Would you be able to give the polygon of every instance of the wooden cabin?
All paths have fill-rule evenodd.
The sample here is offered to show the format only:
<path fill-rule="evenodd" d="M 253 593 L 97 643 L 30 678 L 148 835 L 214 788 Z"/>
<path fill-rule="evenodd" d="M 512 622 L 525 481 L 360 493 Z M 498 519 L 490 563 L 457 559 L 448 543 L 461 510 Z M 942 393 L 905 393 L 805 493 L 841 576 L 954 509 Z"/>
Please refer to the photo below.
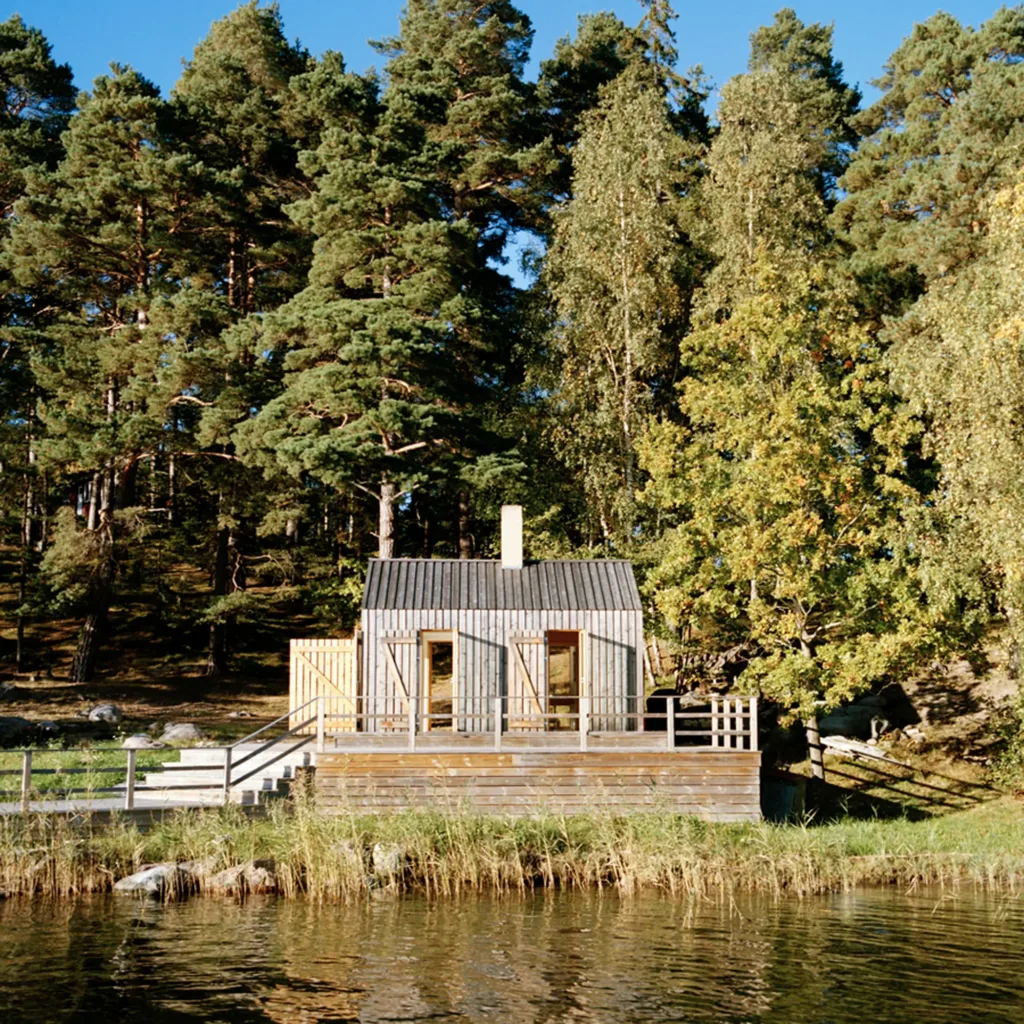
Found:
<path fill-rule="evenodd" d="M 359 636 L 347 641 L 292 641 L 292 725 L 317 723 L 316 786 L 324 809 L 356 806 L 375 810 L 437 804 L 507 812 L 666 809 L 735 821 L 759 817 L 759 755 L 756 740 L 756 702 L 752 699 L 714 698 L 705 709 L 667 711 L 662 697 L 658 713 L 645 705 L 642 607 L 631 565 L 618 559 L 523 561 L 521 508 L 503 508 L 501 560 L 373 559 L 368 566 Z"/>

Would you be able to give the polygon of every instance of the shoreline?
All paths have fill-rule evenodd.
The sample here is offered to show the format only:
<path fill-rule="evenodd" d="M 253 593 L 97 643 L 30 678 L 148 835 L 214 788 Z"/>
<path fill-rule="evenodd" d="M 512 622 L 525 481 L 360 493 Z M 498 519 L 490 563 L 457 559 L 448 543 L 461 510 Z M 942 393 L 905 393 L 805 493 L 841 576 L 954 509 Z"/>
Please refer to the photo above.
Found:
<path fill-rule="evenodd" d="M 134 822 L 118 819 L 99 826 L 87 816 L 72 819 L 33 815 L 0 819 L 0 891 L 2 895 L 62 899 L 126 889 L 123 880 L 146 868 L 145 880 L 128 894 L 171 900 L 194 895 L 244 896 L 250 893 L 272 893 L 280 898 L 343 903 L 411 893 L 442 899 L 483 892 L 514 896 L 546 889 L 598 889 L 628 895 L 651 889 L 683 898 L 718 899 L 734 894 L 760 894 L 776 899 L 882 886 L 992 889 L 1012 895 L 1024 890 L 1024 808 L 1013 798 L 1003 797 L 979 807 L 921 821 L 844 819 L 824 824 L 718 824 L 658 812 L 621 817 L 604 814 L 502 818 L 466 814 L 409 811 L 387 816 L 352 814 L 325 816 L 304 800 L 275 806 L 264 815 L 250 817 L 236 807 L 179 811 L 142 832 Z"/>

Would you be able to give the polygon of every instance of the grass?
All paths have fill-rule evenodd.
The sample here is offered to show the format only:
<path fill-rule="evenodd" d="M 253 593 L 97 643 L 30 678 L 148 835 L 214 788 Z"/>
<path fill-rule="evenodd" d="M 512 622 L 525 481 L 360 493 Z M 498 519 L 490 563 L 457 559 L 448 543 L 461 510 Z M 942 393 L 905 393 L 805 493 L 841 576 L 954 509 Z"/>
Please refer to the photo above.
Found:
<path fill-rule="evenodd" d="M 127 752 L 119 749 L 92 749 L 88 747 L 65 749 L 54 747 L 32 750 L 32 793 L 41 795 L 72 788 L 90 791 L 123 783 L 126 778 Z M 20 800 L 21 790 L 22 753 L 18 751 L 0 751 L 0 803 Z M 163 761 L 172 759 L 176 751 L 168 749 L 151 751 L 141 750 L 136 753 L 137 778 L 148 769 L 156 769 Z M 55 774 L 42 774 L 41 770 L 52 770 Z M 102 771 L 98 769 L 121 769 L 118 771 Z"/>
<path fill-rule="evenodd" d="M 807 895 L 873 885 L 930 885 L 950 889 L 974 885 L 1014 892 L 1024 887 L 1024 819 L 1015 800 L 1004 798 L 980 807 L 925 821 L 839 821 L 823 825 L 716 825 L 670 814 L 547 816 L 526 819 L 415 812 L 376 816 L 355 814 L 326 817 L 302 800 L 276 806 L 264 817 L 251 818 L 235 807 L 177 812 L 145 833 L 124 819 L 100 829 L 88 820 L 38 816 L 0 818 L 0 892 L 60 897 L 109 890 L 115 881 L 149 863 L 186 861 L 201 865 L 197 887 L 219 869 L 256 860 L 273 860 L 279 893 L 284 897 L 349 903 L 379 891 L 422 893 L 444 899 L 485 890 L 510 895 L 540 888 L 602 888 L 625 894 L 651 889 L 698 898 L 723 898 L 742 892 Z M 397 871 L 374 876 L 373 848 L 401 851 Z"/>

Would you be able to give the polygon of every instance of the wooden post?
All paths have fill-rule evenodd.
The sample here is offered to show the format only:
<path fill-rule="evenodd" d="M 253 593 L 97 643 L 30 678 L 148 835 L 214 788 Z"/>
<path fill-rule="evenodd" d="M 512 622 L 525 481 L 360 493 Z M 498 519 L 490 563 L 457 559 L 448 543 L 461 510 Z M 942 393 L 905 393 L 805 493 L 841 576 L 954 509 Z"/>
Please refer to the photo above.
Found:
<path fill-rule="evenodd" d="M 408 750 L 415 750 L 416 744 L 416 730 L 415 703 L 411 696 L 407 699 L 408 719 Z"/>
<path fill-rule="evenodd" d="M 721 744 L 721 739 L 719 733 L 719 699 L 714 697 L 711 700 L 711 747 L 719 747 Z"/>
<path fill-rule="evenodd" d="M 323 753 L 325 746 L 325 697 L 317 696 L 316 747 L 318 753 Z"/>
<path fill-rule="evenodd" d="M 666 706 L 667 714 L 666 723 L 667 745 L 669 750 L 674 750 L 676 743 L 676 698 L 674 694 L 666 698 Z"/>
<path fill-rule="evenodd" d="M 232 747 L 228 745 L 225 749 L 225 758 L 223 784 L 223 802 L 226 806 L 230 799 L 232 763 Z"/>
<path fill-rule="evenodd" d="M 137 750 L 133 748 L 128 750 L 127 755 L 127 769 L 125 799 L 125 809 L 129 811 L 133 810 L 135 805 L 135 790 L 136 758 Z"/>
<path fill-rule="evenodd" d="M 823 758 L 817 715 L 813 715 L 805 721 L 805 726 L 813 778 L 824 781 L 825 777 Z"/>
<path fill-rule="evenodd" d="M 21 789 L 21 797 L 22 813 L 28 814 L 30 810 L 31 779 L 32 765 L 32 752 L 26 749 L 23 754 Z"/>
<path fill-rule="evenodd" d="M 502 699 L 499 695 L 494 702 L 494 750 L 499 753 L 502 748 L 502 734 L 503 716 Z"/>
<path fill-rule="evenodd" d="M 749 727 L 750 731 L 749 744 L 750 751 L 758 751 L 758 735 L 757 697 L 749 697 Z"/>
<path fill-rule="evenodd" d="M 584 752 L 587 750 L 590 721 L 589 697 L 581 695 L 578 697 L 579 707 L 579 718 L 580 750 Z"/>

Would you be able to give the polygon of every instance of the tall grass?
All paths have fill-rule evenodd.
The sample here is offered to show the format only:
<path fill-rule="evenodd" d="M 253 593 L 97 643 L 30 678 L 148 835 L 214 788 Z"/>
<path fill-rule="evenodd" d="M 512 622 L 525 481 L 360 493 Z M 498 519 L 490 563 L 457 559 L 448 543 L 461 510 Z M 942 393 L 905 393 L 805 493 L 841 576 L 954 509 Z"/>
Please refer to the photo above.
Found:
<path fill-rule="evenodd" d="M 824 826 L 712 824 L 670 814 L 500 817 L 410 811 L 387 816 L 352 813 L 327 818 L 301 799 L 293 805 L 277 805 L 264 817 L 253 818 L 234 807 L 179 812 L 144 833 L 124 819 L 99 828 L 86 817 L 76 820 L 38 815 L 0 818 L 0 890 L 8 893 L 65 896 L 109 890 L 118 879 L 149 863 L 186 861 L 198 866 L 198 887 L 223 867 L 272 859 L 281 896 L 319 901 L 353 901 L 379 891 L 424 893 L 434 898 L 486 890 L 512 895 L 541 887 L 610 889 L 624 895 L 648 888 L 705 899 L 743 892 L 806 895 L 869 885 L 981 886 L 1016 891 L 1024 887 L 1024 817 L 1010 799 L 931 821 L 841 821 Z M 378 870 L 388 851 L 399 851 L 396 870 Z"/>

